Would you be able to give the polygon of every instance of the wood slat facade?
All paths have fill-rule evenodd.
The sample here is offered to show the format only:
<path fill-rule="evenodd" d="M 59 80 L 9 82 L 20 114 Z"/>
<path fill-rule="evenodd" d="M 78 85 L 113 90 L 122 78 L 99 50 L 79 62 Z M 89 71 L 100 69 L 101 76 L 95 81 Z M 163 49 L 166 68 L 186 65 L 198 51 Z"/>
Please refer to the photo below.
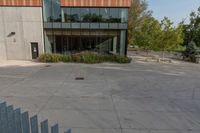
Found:
<path fill-rule="evenodd" d="M 39 6 L 37 7 L 41 7 L 42 5 L 42 0 L 0 0 L 0 6 L 23 6 L 21 7 L 26 6 L 30 6 L 31 8 L 31 6 L 35 7 Z"/>
<path fill-rule="evenodd" d="M 61 0 L 61 6 L 68 7 L 130 7 L 131 4 L 131 0 Z"/>
<path fill-rule="evenodd" d="M 61 6 L 66 7 L 130 7 L 131 4 L 131 0 L 61 0 Z M 0 0 L 0 6 L 42 6 L 42 0 Z"/>

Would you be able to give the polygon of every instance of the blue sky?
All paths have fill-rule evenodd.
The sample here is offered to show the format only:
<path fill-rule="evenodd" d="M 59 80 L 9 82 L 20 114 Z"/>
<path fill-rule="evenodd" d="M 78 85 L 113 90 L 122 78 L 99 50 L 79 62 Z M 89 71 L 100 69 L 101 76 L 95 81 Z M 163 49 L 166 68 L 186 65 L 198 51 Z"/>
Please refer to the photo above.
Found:
<path fill-rule="evenodd" d="M 149 5 L 149 9 L 153 11 L 153 16 L 159 20 L 160 20 L 165 16 L 169 17 L 174 23 L 175 25 L 177 24 L 184 19 L 188 18 L 187 19 L 187 23 L 189 19 L 189 13 L 190 15 L 191 11 L 196 11 L 200 5 L 200 0 L 147 0 L 147 1 Z"/>

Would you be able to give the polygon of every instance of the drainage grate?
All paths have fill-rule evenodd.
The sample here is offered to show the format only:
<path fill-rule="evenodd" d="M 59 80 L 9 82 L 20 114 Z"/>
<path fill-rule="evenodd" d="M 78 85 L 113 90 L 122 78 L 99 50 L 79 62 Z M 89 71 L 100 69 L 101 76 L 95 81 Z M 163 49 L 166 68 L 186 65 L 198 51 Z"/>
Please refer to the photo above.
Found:
<path fill-rule="evenodd" d="M 84 80 L 84 77 L 76 77 L 75 80 Z"/>

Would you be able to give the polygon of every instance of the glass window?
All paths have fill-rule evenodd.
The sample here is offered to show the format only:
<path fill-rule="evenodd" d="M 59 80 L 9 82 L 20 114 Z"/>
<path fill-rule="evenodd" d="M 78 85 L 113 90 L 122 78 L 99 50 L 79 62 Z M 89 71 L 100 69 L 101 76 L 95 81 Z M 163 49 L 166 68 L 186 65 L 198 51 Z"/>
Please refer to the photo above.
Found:
<path fill-rule="evenodd" d="M 90 9 L 88 8 L 81 8 L 81 22 L 90 22 Z"/>
<path fill-rule="evenodd" d="M 100 8 L 100 16 L 101 22 L 109 22 L 109 8 Z"/>
<path fill-rule="evenodd" d="M 62 22 L 71 22 L 70 19 L 70 8 L 63 8 L 62 11 Z"/>
<path fill-rule="evenodd" d="M 44 21 L 45 22 L 52 22 L 52 16 L 51 18 L 52 11 L 51 4 L 51 0 L 44 0 L 43 3 L 44 1 L 43 6 L 44 6 L 43 9 L 44 15 L 43 13 Z"/>
<path fill-rule="evenodd" d="M 120 21 L 119 13 L 119 9 L 117 8 L 110 8 L 110 21 L 108 22 L 115 23 L 119 23 Z"/>
<path fill-rule="evenodd" d="M 43 6 L 44 5 L 43 9 L 44 13 L 44 21 L 47 22 L 61 22 L 61 11 L 60 4 L 60 0 L 44 0 Z"/>
<path fill-rule="evenodd" d="M 53 16 L 52 14 L 53 18 L 53 21 L 56 22 L 61 22 L 61 13 L 60 0 L 52 0 Z"/>
<path fill-rule="evenodd" d="M 120 11 L 120 13 L 119 13 L 121 21 L 119 22 L 123 23 L 127 23 L 128 21 L 128 9 L 124 8 L 121 8 Z"/>
<path fill-rule="evenodd" d="M 80 17 L 81 15 L 80 8 L 71 8 L 70 18 L 70 22 L 80 22 Z"/>
<path fill-rule="evenodd" d="M 90 8 L 90 22 L 100 22 L 101 19 L 99 15 L 99 8 Z"/>
<path fill-rule="evenodd" d="M 127 23 L 128 21 L 128 9 L 126 8 L 63 8 L 62 11 L 62 22 L 88 22 L 95 23 L 99 22 L 106 23 Z M 55 20 L 60 20 L 61 18 L 60 14 L 58 9 L 57 17 L 55 18 L 59 18 Z"/>
<path fill-rule="evenodd" d="M 45 43 L 45 47 L 46 53 L 53 53 L 54 51 L 54 45 L 53 32 L 52 30 L 44 30 L 44 35 Z"/>

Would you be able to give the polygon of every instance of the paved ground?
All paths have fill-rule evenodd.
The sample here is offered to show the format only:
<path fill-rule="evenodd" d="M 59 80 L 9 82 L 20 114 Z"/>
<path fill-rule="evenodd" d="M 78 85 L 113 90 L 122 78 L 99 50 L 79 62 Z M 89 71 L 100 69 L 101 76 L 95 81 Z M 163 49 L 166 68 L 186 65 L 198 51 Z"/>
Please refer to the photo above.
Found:
<path fill-rule="evenodd" d="M 41 64 L 37 65 L 0 67 L 0 99 L 15 105 L 15 107 L 21 107 L 25 110 L 29 110 L 33 114 L 39 114 L 40 120 L 49 119 L 51 123 L 59 122 L 61 129 L 68 128 L 72 128 L 73 133 L 200 133 L 200 66 L 195 64 L 180 64 L 164 65 L 140 63 L 133 62 L 127 65 L 111 64 L 85 65 L 87 64 L 53 64 L 47 65 Z M 82 81 L 75 80 L 75 77 L 83 77 L 86 79 Z"/>

